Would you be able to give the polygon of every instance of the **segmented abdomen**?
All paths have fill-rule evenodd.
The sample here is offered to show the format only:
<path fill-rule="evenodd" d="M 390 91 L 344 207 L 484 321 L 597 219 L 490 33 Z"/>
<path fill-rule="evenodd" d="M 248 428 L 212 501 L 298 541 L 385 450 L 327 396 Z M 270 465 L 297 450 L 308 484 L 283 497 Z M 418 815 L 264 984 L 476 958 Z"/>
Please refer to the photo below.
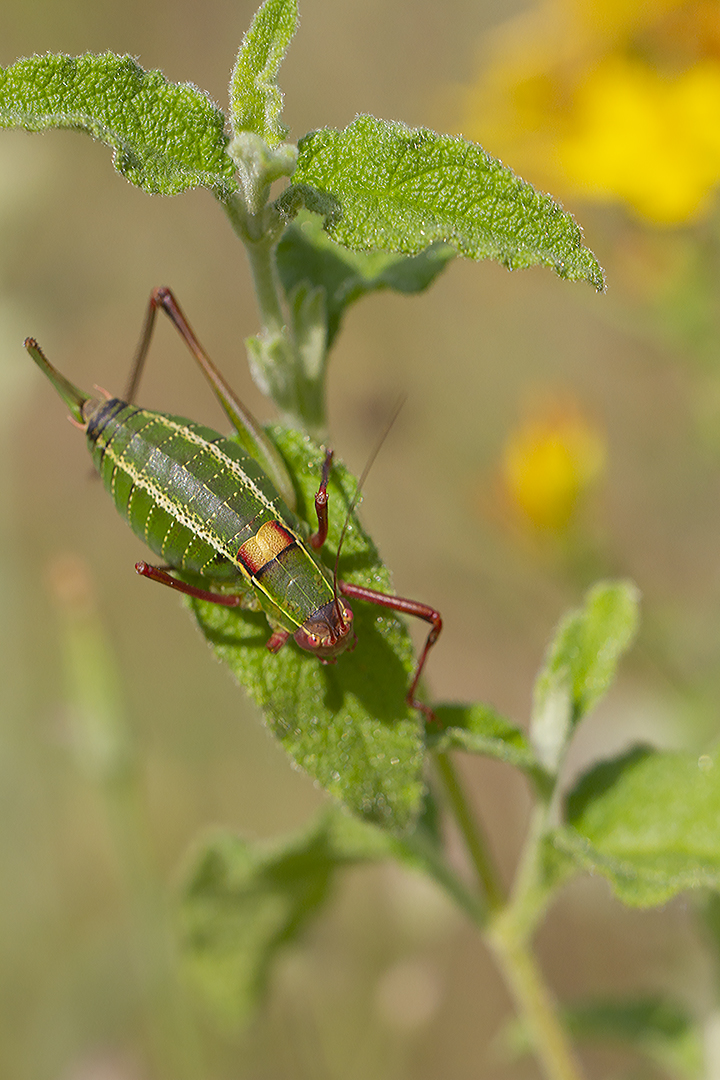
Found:
<path fill-rule="evenodd" d="M 302 624 L 315 609 L 332 598 L 331 588 L 298 538 L 296 522 L 260 466 L 235 443 L 212 430 L 182 418 L 140 409 L 115 398 L 101 403 L 88 420 L 87 437 L 95 465 L 118 508 L 136 534 L 169 566 L 203 575 L 216 582 L 229 582 L 242 576 L 253 583 L 267 608 L 291 630 Z"/>

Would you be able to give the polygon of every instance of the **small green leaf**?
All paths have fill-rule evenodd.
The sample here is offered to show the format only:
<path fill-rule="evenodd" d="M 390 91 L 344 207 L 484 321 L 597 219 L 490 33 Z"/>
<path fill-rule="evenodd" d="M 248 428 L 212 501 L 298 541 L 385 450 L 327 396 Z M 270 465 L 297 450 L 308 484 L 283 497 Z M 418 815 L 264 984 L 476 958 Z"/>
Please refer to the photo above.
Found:
<path fill-rule="evenodd" d="M 582 778 L 567 799 L 567 826 L 556 834 L 555 843 L 585 869 L 605 876 L 620 899 L 630 906 L 646 907 L 662 904 L 681 891 L 705 886 L 720 889 L 720 754 L 697 755 L 684 752 L 660 752 L 638 746 L 621 757 L 597 765 Z"/>
<path fill-rule="evenodd" d="M 428 726 L 428 747 L 442 752 L 455 749 L 492 757 L 521 769 L 531 774 L 542 772 L 536 757 L 524 734 L 508 720 L 490 707 L 482 704 L 463 705 L 457 704 L 443 704 L 434 707 L 437 724 Z"/>
<path fill-rule="evenodd" d="M 265 988 L 270 966 L 278 949 L 296 939 L 328 897 L 334 871 L 343 865 L 387 856 L 386 835 L 338 811 L 326 811 L 310 828 L 299 835 L 271 844 L 253 844 L 224 832 L 206 841 L 195 855 L 181 895 L 180 918 L 183 959 L 192 977 L 222 1019 L 234 1024 L 247 1019 Z"/>
<path fill-rule="evenodd" d="M 296 184 L 279 201 L 280 208 L 291 206 L 307 187 L 335 204 L 326 226 L 334 240 L 353 250 L 416 254 L 436 242 L 446 242 L 461 254 L 474 259 L 494 258 L 513 270 L 543 264 L 569 280 L 587 280 L 599 290 L 604 288 L 603 273 L 591 251 L 583 245 L 581 231 L 571 216 L 548 196 L 540 193 L 476 145 L 461 139 L 362 115 L 342 131 L 327 129 L 311 132 L 300 140 L 298 166 L 293 178 Z"/>
<path fill-rule="evenodd" d="M 270 632 L 263 614 L 192 601 L 201 632 L 263 710 L 268 723 L 294 761 L 353 812 L 398 833 L 409 828 L 419 811 L 424 789 L 422 778 L 424 751 L 419 716 L 404 703 L 415 660 L 407 629 L 393 614 L 373 605 L 353 603 L 358 643 L 354 651 L 341 655 L 336 664 L 324 665 L 291 641 L 275 656 L 264 647 Z M 299 486 L 298 513 L 308 521 L 325 455 L 310 439 L 294 431 L 274 429 L 275 440 Z M 371 542 L 353 516 L 340 560 L 340 577 L 384 591 L 391 591 L 390 578 Z M 332 574 L 334 550 L 356 483 L 339 464 L 331 473 L 329 552 L 322 553 Z"/>
<path fill-rule="evenodd" d="M 370 292 L 388 288 L 404 294 L 420 293 L 431 284 L 457 252 L 447 244 L 433 244 L 417 255 L 408 256 L 375 252 L 354 252 L 332 241 L 327 234 L 318 215 L 303 212 L 286 230 L 277 246 L 277 264 L 284 291 L 288 295 L 301 286 L 323 288 L 326 300 L 328 347 L 333 343 L 346 308 Z"/>
<path fill-rule="evenodd" d="M 531 740 L 543 765 L 552 771 L 557 769 L 570 734 L 581 718 L 592 709 L 606 692 L 614 678 L 619 659 L 631 644 L 637 630 L 639 594 L 633 583 L 622 582 L 599 582 L 588 592 L 584 607 L 571 612 L 560 622 L 535 685 Z"/>
<path fill-rule="evenodd" d="M 0 126 L 40 131 L 52 128 L 66 128 L 87 132 L 113 149 L 113 164 L 123 176 L 150 194 L 173 195 L 197 186 L 208 187 L 223 198 L 236 189 L 235 167 L 226 150 L 228 140 L 224 132 L 225 117 L 204 92 L 189 84 L 172 84 L 158 71 L 144 71 L 132 57 L 105 53 L 100 55 L 86 54 L 76 58 L 51 54 L 21 60 L 0 73 Z"/>
<path fill-rule="evenodd" d="M 277 146 L 286 136 L 287 128 L 279 122 L 282 106 L 283 96 L 277 84 L 277 75 L 284 56 L 298 26 L 297 0 L 265 0 L 255 15 L 238 53 L 230 84 L 230 116 L 233 133 L 249 131 L 259 136 L 271 147 Z"/>
<path fill-rule="evenodd" d="M 674 1001 L 653 997 L 634 1000 L 601 1000 L 573 1005 L 562 1010 L 563 1019 L 570 1034 L 577 1040 L 619 1044 L 631 1047 L 648 1058 L 671 1076 L 689 1080 L 695 1080 L 703 1074 L 703 1045 L 699 1027 L 683 1006 Z M 502 1035 L 508 1053 L 514 1057 L 530 1052 L 531 1047 L 526 1026 L 514 1021 Z"/>

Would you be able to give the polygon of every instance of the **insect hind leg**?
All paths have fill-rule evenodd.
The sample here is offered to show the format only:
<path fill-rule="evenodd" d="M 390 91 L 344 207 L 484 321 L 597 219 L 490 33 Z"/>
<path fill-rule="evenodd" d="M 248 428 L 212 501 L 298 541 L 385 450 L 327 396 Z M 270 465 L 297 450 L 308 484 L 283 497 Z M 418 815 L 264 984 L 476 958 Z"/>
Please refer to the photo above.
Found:
<path fill-rule="evenodd" d="M 260 464 L 285 502 L 291 509 L 295 508 L 296 499 L 292 481 L 282 458 L 266 435 L 262 427 L 240 400 L 202 347 L 173 293 L 167 286 L 160 286 L 152 290 L 125 397 L 128 404 L 134 401 L 152 338 L 157 310 L 162 310 L 180 335 L 197 362 L 235 430 L 239 441 L 248 454 Z"/>

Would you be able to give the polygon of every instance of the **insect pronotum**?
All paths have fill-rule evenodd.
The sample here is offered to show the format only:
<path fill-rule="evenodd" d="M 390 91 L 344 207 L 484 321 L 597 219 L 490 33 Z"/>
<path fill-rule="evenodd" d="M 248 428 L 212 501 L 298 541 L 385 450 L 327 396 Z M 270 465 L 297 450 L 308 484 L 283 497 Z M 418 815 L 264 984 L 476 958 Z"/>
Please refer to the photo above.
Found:
<path fill-rule="evenodd" d="M 432 720 L 433 712 L 415 696 L 427 655 L 442 629 L 441 615 L 428 605 L 330 577 L 311 552 L 324 544 L 328 528 L 328 483 L 333 451 L 327 451 L 315 506 L 319 529 L 309 537 L 293 511 L 294 493 L 284 463 L 260 426 L 240 402 L 202 348 L 169 288 L 159 287 L 152 292 L 126 398 L 94 397 L 83 393 L 51 365 L 34 339 L 28 338 L 24 345 L 67 405 L 75 425 L 84 430 L 93 461 L 120 514 L 165 565 L 135 564 L 138 573 L 196 598 L 228 606 L 247 605 L 248 585 L 272 628 L 266 647 L 276 653 L 292 635 L 298 645 L 328 664 L 355 645 L 352 612 L 344 598 L 362 600 L 423 619 L 432 625 L 407 692 L 406 702 Z M 149 346 L 158 307 L 165 312 L 191 350 L 238 434 L 241 444 L 193 421 L 137 407 L 132 403 Z M 198 575 L 208 588 L 195 587 L 173 576 L 173 570 Z"/>

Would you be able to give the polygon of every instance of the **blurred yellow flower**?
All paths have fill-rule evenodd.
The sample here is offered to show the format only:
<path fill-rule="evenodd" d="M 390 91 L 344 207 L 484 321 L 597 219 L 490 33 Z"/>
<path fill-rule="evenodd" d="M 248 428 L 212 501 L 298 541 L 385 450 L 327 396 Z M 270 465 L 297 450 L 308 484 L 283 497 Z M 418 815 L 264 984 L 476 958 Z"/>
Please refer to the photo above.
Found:
<path fill-rule="evenodd" d="M 680 224 L 707 213 L 720 177 L 720 4 L 715 0 L 658 0 L 651 4 L 637 0 L 545 0 L 531 12 L 507 24 L 493 39 L 479 80 L 461 92 L 460 127 L 464 134 L 511 161 L 520 172 L 556 193 L 600 201 L 622 201 L 642 217 L 656 224 Z"/>
<path fill-rule="evenodd" d="M 558 143 L 558 159 L 571 185 L 586 197 L 608 201 L 618 197 L 654 223 L 670 224 L 690 220 L 707 208 L 710 193 L 720 179 L 720 64 L 704 60 L 671 80 L 641 62 L 611 57 L 590 72 L 575 96 L 575 132 Z"/>
<path fill-rule="evenodd" d="M 605 462 L 605 442 L 599 431 L 575 407 L 555 405 L 529 418 L 510 434 L 503 451 L 502 475 L 507 497 L 524 520 L 539 530 L 559 532 L 567 529 L 580 498 L 601 475 Z"/>

